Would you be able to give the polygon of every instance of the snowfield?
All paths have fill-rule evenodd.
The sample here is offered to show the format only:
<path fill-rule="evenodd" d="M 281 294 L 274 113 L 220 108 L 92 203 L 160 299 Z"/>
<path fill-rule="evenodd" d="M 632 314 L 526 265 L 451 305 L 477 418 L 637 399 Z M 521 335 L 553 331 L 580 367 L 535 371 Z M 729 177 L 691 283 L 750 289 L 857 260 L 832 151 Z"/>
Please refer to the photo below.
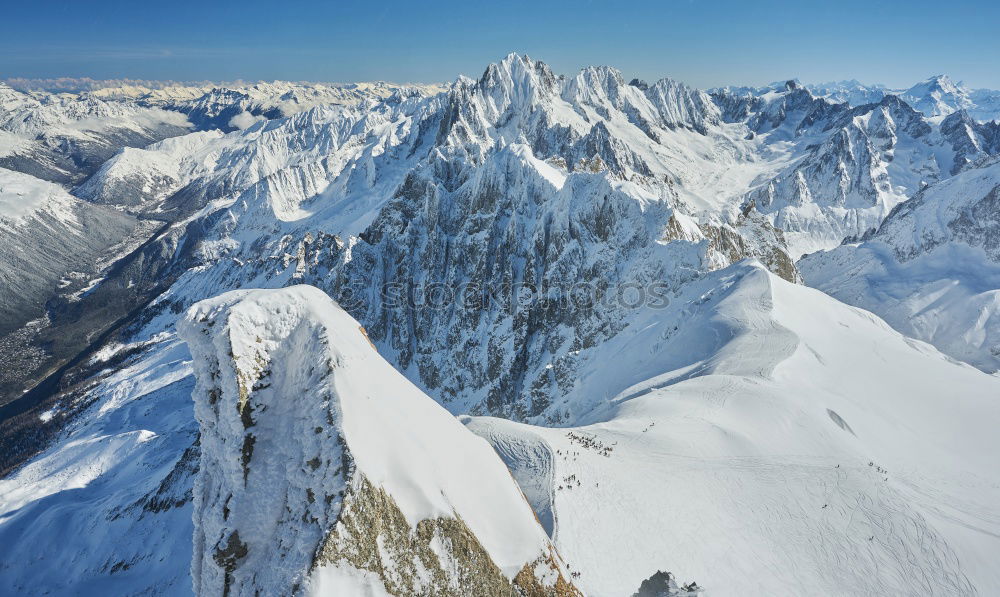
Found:
<path fill-rule="evenodd" d="M 468 427 L 494 443 L 539 512 L 551 512 L 554 542 L 572 569 L 583 571 L 577 584 L 590 595 L 621 595 L 649 576 L 652 570 L 669 568 L 682 580 L 696 579 L 709 595 L 840 595 L 991 594 L 1000 587 L 1000 576 L 990 562 L 1000 548 L 995 505 L 1000 496 L 995 455 L 1000 446 L 994 427 L 1000 412 L 1000 380 L 947 359 L 927 345 L 903 337 L 869 313 L 843 305 L 818 292 L 787 283 L 755 266 L 735 266 L 714 276 L 724 290 L 714 290 L 675 333 L 670 320 L 645 329 L 605 355 L 605 365 L 592 370 L 583 384 L 603 388 L 602 380 L 638 368 L 650 373 L 652 362 L 663 363 L 663 373 L 614 395 L 594 424 L 549 430 L 493 418 L 465 418 Z M 674 333 L 719 340 L 706 354 L 688 344 L 661 347 L 637 340 Z M 687 361 L 676 355 L 682 346 L 696 356 Z M 690 294 L 688 308 L 702 299 Z"/>

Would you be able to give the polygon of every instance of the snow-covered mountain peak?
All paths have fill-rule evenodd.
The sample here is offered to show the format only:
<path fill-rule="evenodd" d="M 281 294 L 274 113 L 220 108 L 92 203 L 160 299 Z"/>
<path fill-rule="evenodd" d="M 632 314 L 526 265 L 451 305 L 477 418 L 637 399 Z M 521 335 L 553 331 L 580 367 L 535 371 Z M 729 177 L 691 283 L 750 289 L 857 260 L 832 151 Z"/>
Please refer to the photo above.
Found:
<path fill-rule="evenodd" d="M 498 63 L 489 66 L 476 87 L 489 101 L 489 105 L 500 113 L 514 106 L 526 112 L 537 110 L 544 111 L 549 122 L 567 126 L 582 135 L 586 134 L 595 122 L 613 119 L 612 114 L 620 114 L 648 134 L 655 137 L 652 127 L 672 128 L 684 127 L 706 133 L 707 127 L 720 122 L 719 110 L 705 93 L 669 79 L 663 79 L 652 85 L 628 85 L 619 70 L 605 66 L 587 67 L 571 78 L 554 74 L 545 63 L 512 53 Z M 526 122 L 522 113 L 520 122 Z"/>
<path fill-rule="evenodd" d="M 949 76 L 944 74 L 938 74 L 930 77 L 914 85 L 907 90 L 908 94 L 915 96 L 925 95 L 933 93 L 948 94 L 958 94 L 966 91 L 962 84 L 953 82 Z"/>
<path fill-rule="evenodd" d="M 584 68 L 574 77 L 568 81 L 563 92 L 564 98 L 571 102 L 577 101 L 589 103 L 594 105 L 609 104 L 619 109 L 623 106 L 626 100 L 622 96 L 626 87 L 634 91 L 639 89 L 633 86 L 627 86 L 620 71 L 609 66 L 594 66 Z"/>
<path fill-rule="evenodd" d="M 498 105 L 510 105 L 527 106 L 558 91 L 560 80 L 545 63 L 531 59 L 529 56 L 512 53 L 499 62 L 490 64 L 478 81 L 478 87 L 485 95 L 494 99 Z"/>
<path fill-rule="evenodd" d="M 808 89 L 795 85 L 783 84 L 779 87 L 773 88 L 759 95 L 734 93 L 725 89 L 717 95 L 719 102 L 724 110 L 731 113 L 729 120 L 741 120 L 752 114 L 747 123 L 750 129 L 757 133 L 766 133 L 780 128 L 782 137 L 794 137 L 804 127 L 816 120 L 814 113 L 822 110 L 829 104 L 824 100 L 815 98 Z"/>
<path fill-rule="evenodd" d="M 956 84 L 947 75 L 936 75 L 925 80 L 900 93 L 903 98 L 915 108 L 928 116 L 944 116 L 957 110 L 974 108 L 974 103 L 970 98 L 970 90 L 960 84 Z"/>
<path fill-rule="evenodd" d="M 903 100 L 928 117 L 944 116 L 960 109 L 966 109 L 975 120 L 984 121 L 1000 118 L 1000 92 L 986 89 L 971 89 L 945 75 L 936 75 L 905 89 L 893 89 L 881 84 L 864 84 L 856 80 L 851 80 L 803 85 L 796 79 L 790 80 L 799 87 L 807 89 L 816 97 L 823 98 L 833 103 L 845 103 L 853 107 L 880 102 L 885 97 L 891 95 L 900 96 Z M 736 98 L 742 97 L 751 102 L 769 95 L 786 91 L 788 81 L 779 81 L 762 87 L 730 86 L 710 90 L 711 94 L 718 97 L 729 97 L 730 104 Z"/>
<path fill-rule="evenodd" d="M 850 114 L 855 118 L 868 118 L 868 123 L 874 133 L 887 133 L 898 128 L 914 138 L 918 138 L 931 133 L 932 128 L 915 108 L 896 95 L 889 94 L 883 97 L 877 104 L 857 107 Z"/>
<path fill-rule="evenodd" d="M 658 81 L 645 92 L 646 96 L 658 110 L 660 116 L 668 126 L 678 126 L 689 127 L 705 135 L 709 127 L 719 125 L 722 121 L 722 116 L 720 111 L 707 93 L 690 87 L 673 79 L 663 78 Z"/>
<path fill-rule="evenodd" d="M 826 98 L 835 103 L 846 103 L 852 106 L 875 103 L 881 100 L 889 91 L 883 84 L 864 84 L 855 79 L 806 85 L 815 95 Z"/>
<path fill-rule="evenodd" d="M 784 232 L 794 255 L 835 247 L 846 238 L 859 237 L 877 226 L 893 207 L 933 181 L 947 178 L 973 163 L 1000 152 L 1000 136 L 994 123 L 977 123 L 961 109 L 946 118 L 928 118 L 908 98 L 888 92 L 872 102 L 854 106 L 813 95 L 809 88 L 800 87 L 758 95 L 736 95 L 723 89 L 712 96 L 728 121 L 743 122 L 771 148 L 787 142 L 802 154 L 788 167 L 748 193 L 748 200 Z"/>

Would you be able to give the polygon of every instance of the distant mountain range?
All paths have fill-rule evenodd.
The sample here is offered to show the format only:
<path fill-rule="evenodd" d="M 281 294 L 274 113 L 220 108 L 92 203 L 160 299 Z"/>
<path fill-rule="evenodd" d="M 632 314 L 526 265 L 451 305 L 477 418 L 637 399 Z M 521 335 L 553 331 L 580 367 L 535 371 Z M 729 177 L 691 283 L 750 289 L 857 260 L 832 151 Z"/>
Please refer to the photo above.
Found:
<path fill-rule="evenodd" d="M 974 120 L 985 121 L 1000 119 L 1000 91 L 989 89 L 972 89 L 953 81 L 946 75 L 936 75 L 905 89 L 892 89 L 880 84 L 865 85 L 855 80 L 813 84 L 802 84 L 797 80 L 793 80 L 796 84 L 809 90 L 813 95 L 838 103 L 845 103 L 855 106 L 880 102 L 887 95 L 897 95 L 912 107 L 929 117 L 944 116 L 963 110 Z M 762 95 L 770 91 L 781 91 L 786 85 L 786 80 L 761 87 L 728 87 L 723 89 L 731 93 L 747 93 L 755 95 Z"/>
<path fill-rule="evenodd" d="M 1 83 L 21 92 L 90 93 L 99 97 L 144 98 L 152 102 L 158 98 L 162 101 L 194 99 L 216 88 L 237 90 L 262 95 L 279 92 L 269 87 L 274 86 L 287 91 L 298 88 L 312 88 L 314 95 L 328 102 L 345 101 L 362 96 L 365 89 L 372 89 L 384 95 L 399 86 L 383 82 L 352 84 L 297 82 L 234 82 L 104 79 L 62 77 L 45 79 L 15 78 L 0 79 Z M 798 85 L 803 86 L 816 96 L 838 103 L 847 103 L 853 106 L 879 102 L 887 95 L 896 95 L 927 116 L 943 116 L 965 109 L 973 119 L 979 121 L 1000 119 L 1000 90 L 981 88 L 973 89 L 942 74 L 933 76 L 908 88 L 891 88 L 879 83 L 865 84 L 855 80 L 803 84 L 793 78 Z M 743 91 L 757 95 L 784 88 L 786 80 L 759 87 L 727 87 L 730 92 Z M 404 84 L 427 90 L 442 90 L 446 84 Z"/>

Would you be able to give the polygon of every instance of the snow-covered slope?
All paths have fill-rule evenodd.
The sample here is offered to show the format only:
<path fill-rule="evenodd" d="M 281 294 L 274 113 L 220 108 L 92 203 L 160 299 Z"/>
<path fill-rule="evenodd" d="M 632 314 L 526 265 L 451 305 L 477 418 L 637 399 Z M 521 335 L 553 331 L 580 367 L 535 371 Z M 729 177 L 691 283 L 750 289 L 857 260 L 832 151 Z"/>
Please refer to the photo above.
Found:
<path fill-rule="evenodd" d="M 124 148 L 117 154 L 109 159 L 89 178 L 74 190 L 74 194 L 95 203 L 118 205 L 140 210 L 158 207 L 161 200 L 176 192 L 187 178 L 187 172 L 198 167 L 193 164 L 213 164 L 218 158 L 206 151 L 197 160 L 196 152 L 209 148 L 223 133 L 216 131 L 200 131 L 168 139 L 144 148 Z M 181 162 L 188 157 L 196 158 L 188 161 L 191 165 L 184 169 Z"/>
<path fill-rule="evenodd" d="M 86 389 L 30 414 L 37 432 L 55 437 L 50 446 L 25 465 L 0 479 L 0 540 L 4 547 L 0 565 L 0 593 L 7 595 L 32 594 L 193 595 L 190 568 L 192 549 L 191 489 L 199 455 L 198 426 L 194 418 L 191 395 L 194 384 L 187 347 L 172 336 L 143 351 L 142 345 L 112 346 L 94 360 L 109 370 L 87 385 Z M 5 434 L 11 433 L 10 421 L 3 421 Z"/>
<path fill-rule="evenodd" d="M 45 302 L 59 285 L 68 286 L 76 279 L 84 280 L 95 271 L 93 262 L 113 245 L 123 240 L 135 226 L 134 219 L 122 213 L 84 202 L 70 195 L 57 185 L 23 174 L 0 168 L 0 336 L 41 315 Z"/>
<path fill-rule="evenodd" d="M 634 323 L 588 364 L 582 382 L 604 406 L 585 427 L 539 428 L 492 418 L 468 418 L 467 425 L 493 443 L 551 530 L 554 543 L 579 576 L 579 588 L 594 595 L 626 595 L 655 569 L 669 569 L 682 579 L 696 579 L 709 595 L 988 595 L 1000 590 L 1000 577 L 990 560 L 1000 547 L 996 509 L 1000 477 L 993 458 L 1000 446 L 994 427 L 1000 412 L 1000 380 L 953 362 L 923 343 L 904 338 L 870 313 L 848 307 L 816 291 L 788 283 L 753 265 L 736 265 L 691 285 L 665 312 Z"/>
<path fill-rule="evenodd" d="M 997 480 L 991 456 L 998 448 L 991 426 L 997 415 L 998 379 L 944 358 L 929 346 L 904 338 L 869 313 L 847 307 L 818 292 L 779 280 L 758 265 L 738 264 L 691 283 L 665 309 L 651 311 L 589 355 L 577 399 L 593 408 L 571 428 L 533 427 L 496 419 L 472 418 L 468 427 L 492 441 L 530 500 L 582 591 L 598 595 L 629 594 L 656 570 L 670 569 L 684 581 L 695 579 L 713 595 L 740 595 L 749 589 L 780 594 L 855 594 L 867 588 L 881 594 L 992 594 L 1000 584 L 989 558 L 995 552 Z M 88 586 L 125 594 L 142 593 L 158 580 L 160 594 L 187 594 L 193 458 L 213 434 L 192 445 L 198 432 L 186 402 L 191 386 L 186 353 L 168 333 L 148 344 L 120 347 L 141 355 L 80 397 L 92 406 L 57 444 L 0 486 L 0 534 L 17 566 L 0 569 L 0 586 L 57 590 Z M 315 356 L 341 344 L 311 345 L 316 328 L 291 322 L 327 299 L 293 290 L 270 307 L 266 292 L 246 300 L 233 369 L 229 370 L 223 305 L 236 296 L 200 306 L 191 330 L 219 363 L 220 405 L 239 398 L 237 378 L 264 407 L 256 411 L 249 477 L 289 455 L 308 462 L 313 457 L 315 433 L 286 433 L 281 412 L 301 422 L 311 400 L 327 386 L 312 383 L 307 371 L 321 372 L 323 359 L 300 357 L 272 367 L 268 380 L 248 374 L 285 351 L 270 341 L 264 313 L 288 324 L 283 330 Z M 404 425 L 395 436 L 421 442 L 413 414 L 399 415 L 398 392 L 381 398 L 393 407 L 390 415 L 359 401 L 357 425 L 377 425 L 373 439 L 385 437 L 384 425 Z M 242 486 L 244 426 L 237 407 L 217 411 L 231 421 L 218 426 L 232 485 Z M 81 553 L 72 576 L 38 574 L 60 564 L 65 535 L 44 532 L 53 525 L 68 529 Z M 392 371 L 357 378 L 348 372 L 368 366 L 345 358 L 333 375 L 358 386 L 375 401 L 371 384 L 398 378 Z M 300 478 L 319 482 L 306 467 L 276 469 L 270 488 Z M 339 314 L 348 339 L 354 350 L 368 343 L 346 315 Z M 354 451 L 394 459 L 380 442 L 356 444 Z M 306 497 L 285 521 L 305 527 L 299 515 L 319 508 Z M 294 391 L 281 392 L 293 412 L 284 411 L 276 391 L 295 382 Z M 209 386 L 198 389 L 200 409 L 209 402 Z M 359 470 L 385 470 L 358 457 Z M 214 303 L 218 318 L 198 323 Z M 57 418 L 71 406 L 65 401 L 48 416 Z M 302 439 L 273 443 L 274 434 Z M 341 413 L 348 433 L 350 408 Z"/>
<path fill-rule="evenodd" d="M 198 383 L 195 389 L 195 413 L 201 427 L 201 463 L 194 491 L 194 586 L 196 594 L 292 594 L 307 584 L 312 595 L 384 594 L 495 595 L 538 589 L 544 594 L 575 595 L 566 571 L 504 465 L 486 442 L 470 433 L 454 417 L 421 392 L 380 357 L 357 322 L 316 288 L 300 286 L 274 291 L 235 291 L 193 306 L 180 329 L 192 352 Z"/>
<path fill-rule="evenodd" d="M 991 164 L 965 171 L 950 179 L 931 186 L 897 208 L 878 229 L 861 243 L 842 246 L 830 251 L 809 256 L 800 262 L 806 282 L 843 301 L 875 312 L 903 333 L 930 342 L 946 353 L 988 371 L 1000 370 L 1000 163 L 994 160 Z"/>

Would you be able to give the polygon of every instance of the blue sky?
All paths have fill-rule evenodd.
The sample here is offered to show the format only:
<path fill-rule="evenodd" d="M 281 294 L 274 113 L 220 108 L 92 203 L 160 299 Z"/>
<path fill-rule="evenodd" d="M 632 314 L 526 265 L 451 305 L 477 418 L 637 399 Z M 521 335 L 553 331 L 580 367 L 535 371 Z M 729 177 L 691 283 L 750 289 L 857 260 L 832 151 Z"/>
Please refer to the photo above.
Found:
<path fill-rule="evenodd" d="M 948 2 L 828 0 L 824 2 L 672 0 L 615 2 L 577 1 L 352 1 L 247 0 L 240 2 L 191 1 L 43 0 L 7 3 L 0 13 L 0 77 L 72 77 L 196 80 L 271 79 L 331 81 L 386 80 L 401 82 L 451 81 L 460 73 L 477 77 L 487 64 L 514 50 L 548 62 L 559 73 L 571 74 L 588 64 L 609 64 L 632 76 L 653 80 L 667 75 L 699 87 L 727 84 L 760 84 L 796 76 L 808 83 L 850 78 L 902 87 L 943 72 L 974 87 L 1000 88 L 1000 2 L 953 0 Z"/>

